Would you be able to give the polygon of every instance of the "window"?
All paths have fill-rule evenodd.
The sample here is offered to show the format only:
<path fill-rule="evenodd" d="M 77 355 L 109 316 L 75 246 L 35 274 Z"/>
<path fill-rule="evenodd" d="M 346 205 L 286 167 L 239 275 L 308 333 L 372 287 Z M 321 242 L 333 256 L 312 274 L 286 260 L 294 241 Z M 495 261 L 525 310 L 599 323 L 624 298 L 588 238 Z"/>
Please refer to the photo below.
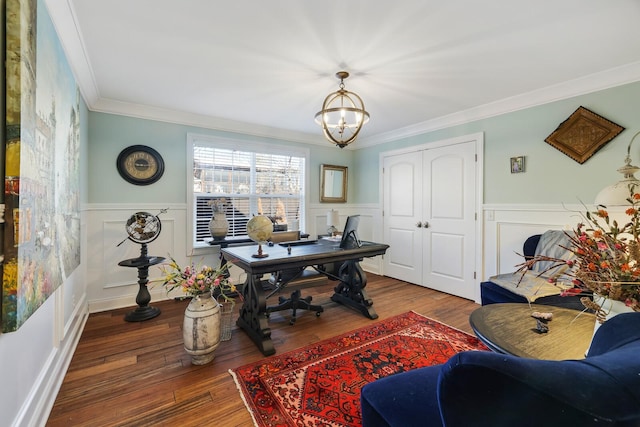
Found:
<path fill-rule="evenodd" d="M 306 150 L 240 141 L 231 141 L 215 137 L 189 135 L 189 156 L 192 161 L 192 174 L 188 183 L 193 193 L 191 207 L 193 211 L 193 247 L 203 247 L 211 237 L 208 226 L 213 213 L 212 205 L 214 201 L 225 201 L 224 207 L 229 225 L 229 236 L 239 236 L 246 235 L 246 224 L 253 215 L 260 214 L 269 216 L 275 224 L 281 227 L 297 222 L 303 229 L 305 198 L 305 167 L 308 155 Z"/>

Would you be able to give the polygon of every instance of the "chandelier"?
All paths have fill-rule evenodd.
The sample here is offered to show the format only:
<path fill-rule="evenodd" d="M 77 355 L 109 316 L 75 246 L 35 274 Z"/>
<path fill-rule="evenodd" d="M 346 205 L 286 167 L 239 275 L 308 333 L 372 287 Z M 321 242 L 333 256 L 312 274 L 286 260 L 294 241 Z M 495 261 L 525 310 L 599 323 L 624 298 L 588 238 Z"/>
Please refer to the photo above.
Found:
<path fill-rule="evenodd" d="M 336 77 L 340 79 L 339 90 L 328 95 L 323 102 L 322 108 L 315 116 L 315 121 L 322 126 L 323 132 L 327 139 L 341 148 L 343 148 L 355 140 L 363 125 L 369 121 L 369 114 L 364 108 L 363 100 L 357 94 L 347 91 L 344 87 L 344 79 L 349 78 L 349 73 L 345 71 L 340 71 L 336 73 Z"/>

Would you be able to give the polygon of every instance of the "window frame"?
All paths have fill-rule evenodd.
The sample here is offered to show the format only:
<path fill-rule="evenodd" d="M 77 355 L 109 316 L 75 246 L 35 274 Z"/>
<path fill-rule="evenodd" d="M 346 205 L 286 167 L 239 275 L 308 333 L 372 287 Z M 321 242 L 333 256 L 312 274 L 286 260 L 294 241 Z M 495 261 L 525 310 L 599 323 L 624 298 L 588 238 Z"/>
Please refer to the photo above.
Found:
<path fill-rule="evenodd" d="M 186 231 L 186 239 L 187 253 L 196 254 L 200 252 L 206 252 L 205 249 L 215 247 L 204 242 L 196 242 L 195 225 L 197 220 L 196 215 L 194 188 L 194 154 L 194 144 L 205 144 L 214 146 L 215 148 L 235 150 L 240 146 L 242 151 L 302 157 L 305 163 L 300 214 L 300 229 L 304 229 L 306 222 L 306 213 L 308 205 L 310 178 L 310 152 L 308 148 L 298 146 L 269 143 L 262 141 L 238 139 L 217 136 L 192 133 L 187 133 L 186 156 L 187 162 L 186 174 L 187 200 Z"/>

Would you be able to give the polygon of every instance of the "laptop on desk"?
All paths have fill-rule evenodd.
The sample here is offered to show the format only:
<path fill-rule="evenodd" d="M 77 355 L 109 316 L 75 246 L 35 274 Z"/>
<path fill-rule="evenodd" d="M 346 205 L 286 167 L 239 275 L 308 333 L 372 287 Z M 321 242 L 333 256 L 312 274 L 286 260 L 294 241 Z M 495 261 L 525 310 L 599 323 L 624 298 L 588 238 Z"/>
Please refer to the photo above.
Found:
<path fill-rule="evenodd" d="M 339 248 L 344 249 L 349 249 L 358 248 L 362 246 L 361 242 L 357 236 L 357 229 L 359 224 L 360 216 L 358 215 L 348 216 L 345 226 Z"/>

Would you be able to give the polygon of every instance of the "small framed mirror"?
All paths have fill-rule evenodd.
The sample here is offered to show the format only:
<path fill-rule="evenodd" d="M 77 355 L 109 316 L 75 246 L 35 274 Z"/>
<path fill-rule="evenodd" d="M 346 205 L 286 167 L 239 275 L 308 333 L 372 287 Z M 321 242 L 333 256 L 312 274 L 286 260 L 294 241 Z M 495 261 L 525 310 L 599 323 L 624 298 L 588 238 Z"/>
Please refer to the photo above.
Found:
<path fill-rule="evenodd" d="M 321 167 L 320 194 L 320 202 L 329 203 L 345 203 L 347 200 L 347 166 L 324 165 L 324 163 Z"/>

